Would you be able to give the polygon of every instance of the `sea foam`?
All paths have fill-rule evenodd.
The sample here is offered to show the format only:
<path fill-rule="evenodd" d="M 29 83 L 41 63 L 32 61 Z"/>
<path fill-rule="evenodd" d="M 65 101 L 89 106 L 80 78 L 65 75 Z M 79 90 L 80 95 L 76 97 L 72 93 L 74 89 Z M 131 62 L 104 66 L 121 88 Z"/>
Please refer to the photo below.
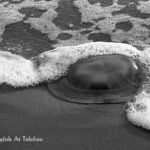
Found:
<path fill-rule="evenodd" d="M 1 68 L 0 77 L 0 84 L 6 83 L 15 87 L 31 86 L 48 80 L 56 80 L 66 74 L 68 69 L 71 64 L 73 64 L 80 59 L 86 58 L 89 56 L 103 55 L 114 54 L 120 54 L 135 58 L 142 56 L 143 52 L 142 52 L 138 50 L 134 47 L 130 45 L 121 43 L 101 42 L 90 42 L 92 43 L 88 43 L 74 46 L 69 46 L 59 47 L 53 50 L 51 50 L 44 52 L 37 56 L 33 57 L 30 59 L 26 59 L 21 56 L 13 54 L 9 52 L 4 51 L 0 51 L 0 70 Z M 141 60 L 144 64 L 146 60 L 149 61 L 149 59 L 141 59 Z"/>

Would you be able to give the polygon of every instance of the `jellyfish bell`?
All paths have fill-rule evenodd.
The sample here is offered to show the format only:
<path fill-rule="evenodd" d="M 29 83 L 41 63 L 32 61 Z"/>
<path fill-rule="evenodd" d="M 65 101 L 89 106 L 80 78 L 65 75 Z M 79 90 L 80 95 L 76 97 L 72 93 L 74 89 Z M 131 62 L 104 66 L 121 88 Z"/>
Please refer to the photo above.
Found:
<path fill-rule="evenodd" d="M 145 71 L 141 63 L 137 60 L 123 55 L 117 55 L 113 54 L 111 55 L 106 55 L 92 56 L 85 59 L 81 59 L 74 64 L 69 67 L 68 74 L 64 77 L 61 78 L 57 81 L 52 82 L 48 82 L 48 88 L 52 94 L 60 99 L 71 102 L 78 103 L 88 104 L 97 103 L 119 103 L 126 102 L 129 100 L 131 100 L 144 80 L 145 76 Z"/>
<path fill-rule="evenodd" d="M 68 77 L 68 81 L 76 87 L 80 89 L 95 90 L 111 90 L 120 88 L 124 86 L 128 83 L 129 79 L 128 80 L 129 77 L 133 79 L 135 75 L 138 71 L 138 67 L 136 64 L 132 65 L 130 59 L 124 56 L 118 55 L 111 55 L 107 56 L 106 55 L 102 56 L 99 56 L 90 58 L 83 61 L 80 64 L 78 63 L 72 66 L 73 67 L 69 70 Z"/>

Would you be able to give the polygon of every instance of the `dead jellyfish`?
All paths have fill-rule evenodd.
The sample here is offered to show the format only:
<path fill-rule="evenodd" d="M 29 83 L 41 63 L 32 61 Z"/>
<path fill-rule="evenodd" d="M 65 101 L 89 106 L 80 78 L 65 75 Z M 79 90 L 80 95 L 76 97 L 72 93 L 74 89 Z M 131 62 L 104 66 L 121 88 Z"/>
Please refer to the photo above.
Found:
<path fill-rule="evenodd" d="M 127 102 L 132 99 L 141 85 L 144 80 L 145 76 L 145 71 L 143 65 L 137 60 L 123 55 L 119 55 L 111 54 L 113 55 L 108 55 L 92 56 L 86 59 L 83 59 L 78 61 L 70 67 L 67 76 L 63 77 L 57 81 L 48 83 L 48 87 L 52 94 L 57 97 L 66 101 L 78 103 L 88 104 L 93 103 L 122 103 Z"/>

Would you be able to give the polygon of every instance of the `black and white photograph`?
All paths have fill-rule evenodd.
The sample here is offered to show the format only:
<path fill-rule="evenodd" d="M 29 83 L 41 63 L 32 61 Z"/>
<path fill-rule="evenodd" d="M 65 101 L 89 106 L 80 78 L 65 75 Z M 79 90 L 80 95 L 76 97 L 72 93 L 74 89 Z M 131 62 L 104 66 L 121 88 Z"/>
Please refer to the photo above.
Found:
<path fill-rule="evenodd" d="M 150 150 L 150 0 L 0 0 L 0 150 Z"/>

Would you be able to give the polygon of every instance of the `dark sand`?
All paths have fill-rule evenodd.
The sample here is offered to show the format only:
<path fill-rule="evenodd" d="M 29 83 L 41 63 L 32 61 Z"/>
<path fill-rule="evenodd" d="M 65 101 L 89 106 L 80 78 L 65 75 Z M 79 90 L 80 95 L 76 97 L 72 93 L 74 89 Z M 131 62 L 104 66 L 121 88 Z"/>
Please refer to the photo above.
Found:
<path fill-rule="evenodd" d="M 43 142 L 6 142 L 0 143 L 0 148 L 4 150 L 71 150 L 137 150 L 148 150 L 150 145 L 150 134 L 149 132 L 136 127 L 130 124 L 127 120 L 124 113 L 124 104 L 92 105 L 82 105 L 64 102 L 52 96 L 47 89 L 46 85 L 40 85 L 40 86 L 31 88 L 16 90 L 1 90 L 0 95 L 0 137 L 6 136 L 11 136 L 12 138 L 15 136 L 22 137 L 23 135 L 30 136 L 34 136 L 45 139 Z"/>

